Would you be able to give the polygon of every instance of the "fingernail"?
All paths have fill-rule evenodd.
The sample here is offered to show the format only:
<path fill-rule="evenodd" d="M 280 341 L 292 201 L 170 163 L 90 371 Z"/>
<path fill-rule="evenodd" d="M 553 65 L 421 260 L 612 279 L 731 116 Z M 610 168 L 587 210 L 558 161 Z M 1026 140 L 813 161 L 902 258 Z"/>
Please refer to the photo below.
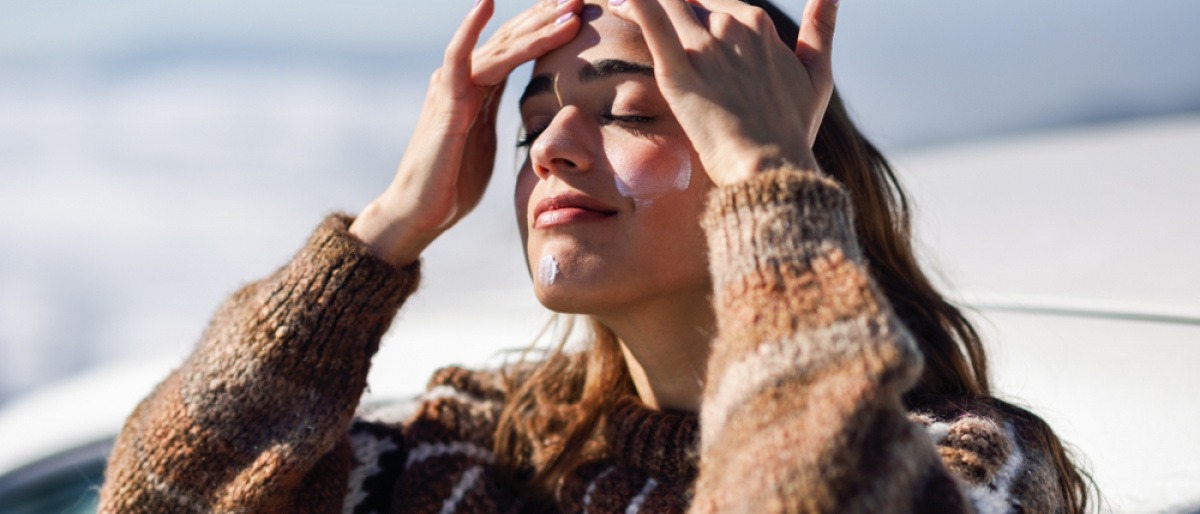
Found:
<path fill-rule="evenodd" d="M 627 0 L 609 0 L 609 5 L 612 6 L 619 6 L 623 5 L 626 1 Z"/>
<path fill-rule="evenodd" d="M 571 19 L 576 14 L 572 12 L 569 12 L 562 15 L 556 19 L 555 24 L 557 25 L 565 23 Z"/>
<path fill-rule="evenodd" d="M 571 0 L 557 0 L 557 4 L 560 5 L 567 3 L 567 2 Z"/>

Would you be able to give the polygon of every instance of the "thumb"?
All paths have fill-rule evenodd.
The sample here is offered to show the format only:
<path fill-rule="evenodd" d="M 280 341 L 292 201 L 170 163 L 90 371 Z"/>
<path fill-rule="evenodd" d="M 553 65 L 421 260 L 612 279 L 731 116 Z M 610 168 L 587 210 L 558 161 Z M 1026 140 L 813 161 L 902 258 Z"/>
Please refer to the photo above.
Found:
<path fill-rule="evenodd" d="M 838 8 L 841 0 L 809 0 L 805 8 L 796 46 L 795 53 L 815 80 L 823 80 L 832 81 L 832 48 Z"/>

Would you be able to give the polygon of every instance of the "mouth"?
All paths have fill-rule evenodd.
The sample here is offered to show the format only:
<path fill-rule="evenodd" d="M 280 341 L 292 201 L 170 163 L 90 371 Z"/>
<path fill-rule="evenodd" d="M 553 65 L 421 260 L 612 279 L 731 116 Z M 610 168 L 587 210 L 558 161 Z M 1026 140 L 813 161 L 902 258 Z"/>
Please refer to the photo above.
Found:
<path fill-rule="evenodd" d="M 600 221 L 617 215 L 617 210 L 583 194 L 575 192 L 568 192 L 544 198 L 535 205 L 533 228 L 547 228 L 578 223 Z"/>

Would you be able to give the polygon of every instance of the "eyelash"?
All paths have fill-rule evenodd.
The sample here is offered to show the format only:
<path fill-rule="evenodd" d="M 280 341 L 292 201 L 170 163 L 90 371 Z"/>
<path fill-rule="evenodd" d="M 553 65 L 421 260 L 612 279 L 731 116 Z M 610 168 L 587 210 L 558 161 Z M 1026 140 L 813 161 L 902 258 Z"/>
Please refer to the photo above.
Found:
<path fill-rule="evenodd" d="M 536 129 L 538 130 L 527 131 L 519 138 L 516 147 L 519 148 L 529 148 L 539 135 L 540 136 L 544 129 Z"/>
<path fill-rule="evenodd" d="M 638 125 L 642 125 L 650 123 L 656 120 L 654 116 L 631 115 L 617 115 L 610 113 L 606 113 L 601 116 L 605 124 L 616 123 L 623 125 L 628 129 L 637 134 L 644 134 L 644 131 L 638 129 Z M 516 145 L 519 148 L 526 148 L 532 145 L 535 140 L 544 132 L 545 128 L 527 131 L 518 141 Z"/>

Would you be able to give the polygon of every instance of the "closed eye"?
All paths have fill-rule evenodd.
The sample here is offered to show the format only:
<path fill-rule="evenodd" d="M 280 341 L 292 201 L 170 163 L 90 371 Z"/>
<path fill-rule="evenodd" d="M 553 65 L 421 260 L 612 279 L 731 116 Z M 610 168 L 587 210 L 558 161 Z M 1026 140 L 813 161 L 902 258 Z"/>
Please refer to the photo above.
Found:
<path fill-rule="evenodd" d="M 640 124 L 649 123 L 655 121 L 656 118 L 651 116 L 631 115 L 618 115 L 610 113 L 606 113 L 602 117 L 605 121 L 610 123 L 614 122 L 617 123 Z"/>
<path fill-rule="evenodd" d="M 654 122 L 656 118 L 652 116 L 634 115 L 620 115 L 609 113 L 605 113 L 602 117 L 605 124 L 615 124 L 636 135 L 641 136 L 649 136 L 651 135 L 646 126 Z"/>
<path fill-rule="evenodd" d="M 541 129 L 525 130 L 518 140 L 515 147 L 519 148 L 529 148 L 535 140 L 545 131 L 545 128 L 539 128 Z"/>
<path fill-rule="evenodd" d="M 656 117 L 639 115 L 620 115 L 609 113 L 605 113 L 601 117 L 605 124 L 609 124 L 614 123 L 625 127 L 637 134 L 645 134 L 645 131 L 641 129 L 640 125 L 645 125 L 656 121 Z M 529 148 L 545 130 L 545 128 L 534 129 L 526 130 L 516 143 L 517 148 Z"/>

